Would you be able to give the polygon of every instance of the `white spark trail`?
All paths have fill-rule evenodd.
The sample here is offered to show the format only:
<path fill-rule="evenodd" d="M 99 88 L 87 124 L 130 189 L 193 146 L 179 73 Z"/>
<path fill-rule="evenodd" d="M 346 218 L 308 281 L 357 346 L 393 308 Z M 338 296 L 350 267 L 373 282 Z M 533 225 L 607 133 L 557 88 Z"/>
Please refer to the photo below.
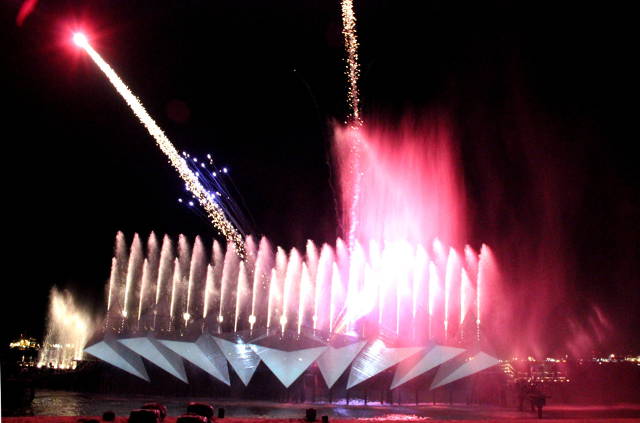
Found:
<path fill-rule="evenodd" d="M 150 116 L 140 101 L 131 91 L 111 67 L 93 48 L 85 38 L 77 36 L 73 38 L 79 46 L 83 48 L 108 79 L 148 131 L 174 168 L 186 184 L 189 190 L 197 199 L 206 212 L 215 228 L 232 244 L 239 257 L 244 260 L 246 256 L 243 237 L 229 221 L 225 216 L 220 206 L 213 201 L 194 173 L 190 169 L 186 162 L 162 130 Z"/>
<path fill-rule="evenodd" d="M 360 73 L 358 57 L 358 43 L 356 27 L 356 17 L 353 8 L 353 0 L 342 0 L 341 7 L 343 28 L 342 32 L 344 39 L 347 56 L 345 73 L 348 79 L 348 102 L 350 109 L 348 123 L 351 129 L 350 137 L 351 141 L 350 152 L 352 156 L 350 171 L 353 177 L 353 190 L 350 201 L 348 243 L 350 251 L 354 248 L 357 236 L 358 220 L 357 210 L 361 191 L 361 185 L 362 173 L 360 163 L 360 155 L 362 147 L 362 139 L 361 128 L 363 124 L 360 111 L 360 102 L 358 84 Z"/>

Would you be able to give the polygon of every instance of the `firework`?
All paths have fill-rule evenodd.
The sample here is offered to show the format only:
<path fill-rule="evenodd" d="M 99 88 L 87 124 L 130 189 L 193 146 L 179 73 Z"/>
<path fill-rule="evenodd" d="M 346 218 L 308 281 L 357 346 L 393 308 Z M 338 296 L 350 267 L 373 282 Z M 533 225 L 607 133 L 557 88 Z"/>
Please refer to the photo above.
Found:
<path fill-rule="evenodd" d="M 193 195 L 206 212 L 208 217 L 216 229 L 232 246 L 243 261 L 246 256 L 243 237 L 226 217 L 223 210 L 212 198 L 207 190 L 203 187 L 195 173 L 191 170 L 185 159 L 181 156 L 168 138 L 148 113 L 140 101 L 131 91 L 111 67 L 92 47 L 84 34 L 77 33 L 72 37 L 75 44 L 84 49 L 94 62 L 105 75 L 114 87 L 155 140 L 158 146 L 185 183 L 188 189 Z"/>
<path fill-rule="evenodd" d="M 356 26 L 356 18 L 354 13 L 352 0 L 343 0 L 341 6 L 343 27 L 342 32 L 345 42 L 345 49 L 347 54 L 346 67 L 346 74 L 348 78 L 348 101 L 350 108 L 349 124 L 360 126 L 362 123 L 359 107 L 359 96 L 358 83 L 360 72 L 358 58 L 358 49 L 359 45 L 357 37 Z"/>
<path fill-rule="evenodd" d="M 183 151 L 182 156 L 188 166 L 205 190 L 208 196 L 210 201 L 214 202 L 223 212 L 229 222 L 241 233 L 250 233 L 252 225 L 250 219 L 250 214 L 245 205 L 241 194 L 235 185 L 231 177 L 231 170 L 226 166 L 220 166 L 215 163 L 211 154 L 207 154 L 205 158 L 200 158 Z M 178 198 L 178 202 L 208 220 L 209 218 L 207 211 L 195 206 L 198 204 L 197 197 L 190 193 L 189 187 L 184 187 L 188 193 L 189 197 L 185 198 Z M 237 203 L 234 197 L 239 197 L 241 202 Z"/>
<path fill-rule="evenodd" d="M 356 20 L 352 0 L 343 0 L 341 6 L 343 27 L 342 32 L 344 38 L 346 54 L 346 73 L 348 81 L 348 102 L 350 110 L 347 124 L 351 127 L 350 138 L 350 153 L 353 157 L 350 170 L 353 179 L 349 215 L 349 222 L 348 241 L 350 250 L 355 245 L 358 223 L 357 209 L 360 195 L 360 184 L 362 175 L 359 156 L 362 142 L 360 129 L 363 124 L 360 112 L 358 83 L 360 72 L 358 57 L 358 42 L 356 28 Z"/>

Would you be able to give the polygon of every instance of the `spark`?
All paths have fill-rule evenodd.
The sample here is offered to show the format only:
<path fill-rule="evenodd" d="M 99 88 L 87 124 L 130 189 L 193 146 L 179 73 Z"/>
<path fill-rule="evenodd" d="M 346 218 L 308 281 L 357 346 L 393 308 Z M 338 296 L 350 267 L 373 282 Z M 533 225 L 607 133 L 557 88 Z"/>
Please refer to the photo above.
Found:
<path fill-rule="evenodd" d="M 237 228 L 240 233 L 246 233 L 250 223 L 247 219 L 245 213 L 245 208 L 234 200 L 231 194 L 232 188 L 241 198 L 241 194 L 230 178 L 215 178 L 225 168 L 229 174 L 229 167 L 217 168 L 212 159 L 208 159 L 210 168 L 204 163 L 207 159 L 201 158 L 194 158 L 185 162 L 198 178 L 198 181 L 205 190 L 208 200 L 217 204 L 224 215 L 234 228 Z M 207 215 L 205 212 L 195 208 L 195 213 Z M 184 151 L 183 155 L 191 157 Z M 184 189 L 189 190 L 188 186 Z M 212 157 L 209 153 L 207 156 Z"/>
<path fill-rule="evenodd" d="M 346 54 L 346 73 L 348 80 L 348 87 L 347 98 L 350 110 L 348 118 L 348 123 L 351 128 L 350 137 L 351 141 L 350 152 L 352 156 L 350 171 L 354 179 L 352 197 L 350 201 L 348 242 L 350 251 L 354 247 L 356 239 L 358 223 L 358 217 L 357 213 L 360 196 L 362 175 L 360 163 L 360 156 L 362 140 L 361 128 L 363 124 L 360 111 L 360 102 L 358 84 L 360 72 L 358 57 L 358 43 L 356 27 L 356 19 L 353 7 L 353 0 L 342 0 L 341 6 L 343 27 L 342 32 L 344 38 Z"/>
<path fill-rule="evenodd" d="M 170 163 L 182 178 L 190 192 L 194 195 L 207 214 L 211 222 L 220 234 L 224 236 L 228 242 L 232 244 L 235 251 L 243 261 L 246 257 L 243 237 L 227 218 L 220 206 L 210 200 L 205 189 L 199 181 L 197 177 L 189 167 L 186 161 L 179 153 L 166 135 L 148 113 L 140 101 L 131 91 L 106 61 L 96 52 L 82 33 L 75 33 L 72 39 L 79 47 L 83 48 L 108 79 L 117 91 L 121 95 L 133 112 L 155 140 L 158 146 L 167 157 Z"/>
<path fill-rule="evenodd" d="M 358 58 L 358 49 L 359 45 L 357 37 L 356 24 L 356 19 L 353 7 L 353 0 L 342 0 L 341 6 L 343 27 L 342 32 L 345 42 L 345 48 L 347 55 L 346 72 L 349 84 L 348 89 L 348 102 L 351 109 L 349 119 L 353 125 L 358 126 L 362 124 L 359 105 L 360 101 L 359 96 L 358 82 L 360 74 L 360 70 Z"/>

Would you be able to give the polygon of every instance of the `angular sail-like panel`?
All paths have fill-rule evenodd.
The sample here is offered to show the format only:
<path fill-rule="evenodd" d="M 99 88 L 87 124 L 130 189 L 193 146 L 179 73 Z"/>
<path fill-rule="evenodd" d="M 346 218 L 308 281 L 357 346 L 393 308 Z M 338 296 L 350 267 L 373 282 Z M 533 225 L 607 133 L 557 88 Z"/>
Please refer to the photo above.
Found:
<path fill-rule="evenodd" d="M 424 350 L 424 347 L 394 348 L 389 348 L 380 340 L 378 340 L 366 347 L 354 361 L 351 367 L 347 385 L 347 390 L 374 376 L 414 354 Z"/>
<path fill-rule="evenodd" d="M 318 358 L 317 362 L 319 369 L 328 388 L 331 388 L 366 344 L 366 341 L 361 341 L 339 348 L 330 347 Z"/>
<path fill-rule="evenodd" d="M 247 386 L 258 366 L 260 362 L 260 358 L 251 348 L 248 344 L 237 344 L 214 336 L 213 339 L 246 387 Z"/>
<path fill-rule="evenodd" d="M 414 378 L 419 376 L 436 367 L 452 359 L 465 351 L 464 349 L 460 348 L 437 345 L 435 345 L 422 356 L 406 360 L 400 364 L 396 370 L 390 389 L 394 389 Z"/>
<path fill-rule="evenodd" d="M 252 345 L 253 350 L 281 382 L 287 389 L 327 348 L 326 346 L 304 349 L 293 351 L 284 351 L 265 347 L 257 345 Z"/>
<path fill-rule="evenodd" d="M 84 349 L 85 352 L 118 368 L 142 379 L 148 382 L 150 381 L 142 360 L 136 353 L 120 344 L 117 340 L 105 338 L 105 339 Z"/>
<path fill-rule="evenodd" d="M 478 353 L 463 360 L 454 360 L 447 363 L 440 367 L 431 385 L 431 389 L 435 389 L 439 387 L 481 371 L 491 367 L 499 363 L 498 359 L 483 352 L 478 352 Z"/>
<path fill-rule="evenodd" d="M 215 378 L 230 386 L 230 382 L 227 361 L 215 342 L 210 335 L 203 334 L 196 342 L 188 342 L 164 340 L 160 340 L 161 343 L 182 357 L 205 371 Z"/>
<path fill-rule="evenodd" d="M 188 383 L 182 359 L 176 354 L 153 337 L 140 337 L 124 339 L 118 341 L 135 352 L 185 383 Z"/>

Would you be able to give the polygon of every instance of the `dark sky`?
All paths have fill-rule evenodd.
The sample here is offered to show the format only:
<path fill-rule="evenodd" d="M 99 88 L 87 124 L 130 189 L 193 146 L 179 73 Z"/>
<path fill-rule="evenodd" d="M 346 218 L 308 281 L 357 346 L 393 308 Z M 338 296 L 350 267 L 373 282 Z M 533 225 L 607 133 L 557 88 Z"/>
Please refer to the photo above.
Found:
<path fill-rule="evenodd" d="M 302 246 L 307 238 L 332 242 L 338 233 L 330 159 L 331 121 L 344 119 L 346 111 L 339 1 L 156 1 L 41 1 L 20 28 L 14 22 L 22 1 L 8 0 L 1 5 L 2 44 L 5 264 L 2 312 L 19 318 L 5 321 L 2 342 L 22 331 L 41 336 L 49 288 L 54 284 L 71 289 L 83 301 L 99 309 L 108 275 L 115 233 L 122 229 L 130 240 L 134 232 L 216 236 L 206 221 L 176 204 L 183 186 L 153 142 L 95 66 L 68 42 L 72 30 L 84 27 L 97 51 L 115 68 L 178 148 L 203 156 L 211 152 L 220 163 L 227 164 L 255 222 L 255 231 L 286 247 Z M 405 115 L 418 119 L 436 111 L 448 115 L 462 161 L 469 206 L 470 243 L 493 245 L 517 292 L 536 295 L 538 285 L 544 290 L 561 274 L 564 288 L 558 305 L 566 301 L 576 318 L 595 303 L 610 319 L 611 342 L 621 348 L 638 348 L 640 260 L 640 203 L 636 154 L 638 98 L 632 13 L 612 3 L 590 6 L 577 2 L 489 1 L 485 2 L 356 0 L 361 52 L 363 107 L 366 121 L 399 122 Z M 557 275 L 540 285 L 523 277 L 530 267 Z"/>

